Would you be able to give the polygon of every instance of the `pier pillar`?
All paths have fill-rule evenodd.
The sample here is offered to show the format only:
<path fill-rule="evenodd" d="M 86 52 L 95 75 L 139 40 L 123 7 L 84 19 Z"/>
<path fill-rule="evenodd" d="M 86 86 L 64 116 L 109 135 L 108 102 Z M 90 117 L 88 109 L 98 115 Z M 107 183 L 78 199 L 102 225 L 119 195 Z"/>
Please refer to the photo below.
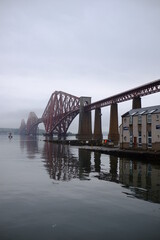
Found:
<path fill-rule="evenodd" d="M 110 111 L 110 125 L 108 138 L 115 144 L 118 144 L 119 140 L 118 122 L 118 110 L 117 103 L 113 103 L 111 106 Z"/>
<path fill-rule="evenodd" d="M 101 140 L 102 138 L 102 134 L 101 119 L 101 114 L 102 116 L 101 112 L 101 108 L 96 108 L 95 111 L 95 115 L 94 130 L 94 136 L 93 136 L 95 140 Z"/>
<path fill-rule="evenodd" d="M 85 111 L 84 107 L 88 104 L 91 104 L 91 97 L 80 97 L 80 105 L 79 122 L 79 128 L 77 136 L 78 139 L 82 139 L 87 140 L 92 139 L 92 133 L 91 116 L 91 111 Z"/>
<path fill-rule="evenodd" d="M 141 108 L 141 98 L 139 97 L 135 97 L 134 99 L 133 97 L 132 108 L 133 109 Z"/>

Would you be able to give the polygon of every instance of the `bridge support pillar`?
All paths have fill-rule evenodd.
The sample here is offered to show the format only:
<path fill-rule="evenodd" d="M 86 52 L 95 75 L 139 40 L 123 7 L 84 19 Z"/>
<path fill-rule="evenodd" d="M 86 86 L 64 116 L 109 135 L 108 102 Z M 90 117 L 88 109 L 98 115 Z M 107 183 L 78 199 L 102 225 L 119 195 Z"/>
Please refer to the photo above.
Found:
<path fill-rule="evenodd" d="M 141 108 L 141 98 L 139 97 L 135 97 L 134 99 L 133 97 L 132 108 L 133 109 Z"/>
<path fill-rule="evenodd" d="M 118 110 L 117 103 L 113 103 L 111 106 L 110 111 L 110 125 L 108 138 L 115 144 L 118 144 L 119 140 L 118 122 Z"/>
<path fill-rule="evenodd" d="M 87 140 L 92 139 L 92 133 L 91 116 L 91 111 L 85 111 L 84 108 L 87 104 L 91 104 L 91 97 L 80 97 L 80 105 L 79 122 L 79 128 L 77 136 L 78 140 L 79 139 Z"/>
<path fill-rule="evenodd" d="M 96 108 L 95 111 L 95 115 L 94 130 L 94 134 L 93 138 L 96 140 L 101 140 L 102 138 L 102 134 L 101 119 L 101 114 L 102 116 L 101 112 L 101 108 Z"/>

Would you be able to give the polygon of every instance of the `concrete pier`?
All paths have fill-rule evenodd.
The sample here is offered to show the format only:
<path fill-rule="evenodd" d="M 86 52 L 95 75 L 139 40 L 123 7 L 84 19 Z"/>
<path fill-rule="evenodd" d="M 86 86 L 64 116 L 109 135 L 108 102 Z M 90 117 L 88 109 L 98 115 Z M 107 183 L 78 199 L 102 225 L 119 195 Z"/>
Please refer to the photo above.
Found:
<path fill-rule="evenodd" d="M 115 145 L 118 144 L 119 140 L 118 124 L 118 108 L 117 103 L 115 103 L 111 105 L 110 112 L 110 125 L 108 139 L 110 139 Z"/>
<path fill-rule="evenodd" d="M 96 110 L 95 108 L 95 114 L 94 129 L 94 133 L 93 138 L 97 140 L 99 140 L 103 138 L 102 132 L 101 119 L 101 114 L 102 116 L 101 112 L 101 108 L 97 108 Z"/>
<path fill-rule="evenodd" d="M 80 105 L 79 122 L 79 128 L 77 136 L 78 139 L 83 139 L 87 140 L 92 139 L 92 132 L 91 115 L 91 111 L 85 111 L 84 107 L 89 104 L 91 104 L 91 97 L 80 97 Z"/>
<path fill-rule="evenodd" d="M 133 97 L 132 108 L 133 109 L 141 108 L 141 98 L 139 97 L 135 97 L 134 99 Z"/>

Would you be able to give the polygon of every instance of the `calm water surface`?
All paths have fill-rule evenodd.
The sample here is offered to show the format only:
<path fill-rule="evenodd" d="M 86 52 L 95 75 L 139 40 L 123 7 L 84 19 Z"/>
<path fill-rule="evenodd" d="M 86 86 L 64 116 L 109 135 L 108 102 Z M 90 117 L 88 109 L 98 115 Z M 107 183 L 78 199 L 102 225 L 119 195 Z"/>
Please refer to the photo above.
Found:
<path fill-rule="evenodd" d="M 160 164 L 155 164 L 129 159 L 121 159 L 103 154 L 95 153 L 69 146 L 56 145 L 44 142 L 41 136 L 37 141 L 30 138 L 22 138 L 14 136 L 10 141 L 6 136 L 0 136 L 0 240 L 28 240 L 37 239 L 54 240 L 89 239 L 93 240 L 114 239 L 143 239 L 156 240 L 160 239 Z"/>

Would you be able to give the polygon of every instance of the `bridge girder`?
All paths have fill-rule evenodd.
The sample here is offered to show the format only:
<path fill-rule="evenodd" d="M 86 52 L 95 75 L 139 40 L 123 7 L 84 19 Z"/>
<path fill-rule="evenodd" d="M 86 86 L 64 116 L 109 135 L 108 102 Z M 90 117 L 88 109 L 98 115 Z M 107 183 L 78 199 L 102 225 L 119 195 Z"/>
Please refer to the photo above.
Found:
<path fill-rule="evenodd" d="M 160 79 L 151 82 L 133 89 L 115 95 L 93 103 L 85 107 L 85 109 L 86 111 L 93 110 L 100 107 L 100 108 L 108 106 L 113 104 L 122 102 L 130 100 L 138 97 L 142 97 L 147 95 L 160 92 Z"/>

